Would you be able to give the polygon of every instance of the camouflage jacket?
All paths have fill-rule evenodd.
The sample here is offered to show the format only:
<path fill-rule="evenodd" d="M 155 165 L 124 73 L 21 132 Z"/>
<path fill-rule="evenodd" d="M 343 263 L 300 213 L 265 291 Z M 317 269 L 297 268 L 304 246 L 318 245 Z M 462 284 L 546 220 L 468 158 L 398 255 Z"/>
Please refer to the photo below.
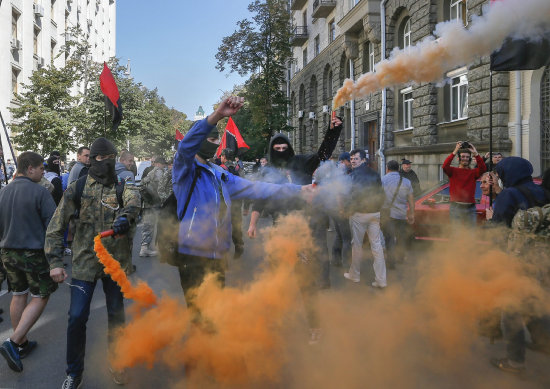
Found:
<path fill-rule="evenodd" d="M 44 187 L 51 193 L 55 190 L 54 185 L 48 180 L 44 177 L 42 177 L 40 182 L 38 182 L 38 184 Z"/>
<path fill-rule="evenodd" d="M 167 199 L 168 199 L 173 192 L 172 177 L 172 169 L 168 168 L 164 172 L 159 182 L 158 187 L 158 194 L 162 205 Z"/>
<path fill-rule="evenodd" d="M 158 207 L 161 205 L 161 200 L 159 196 L 159 189 L 161 180 L 166 170 L 155 166 L 149 173 L 148 173 L 146 177 L 142 179 L 140 183 L 140 187 L 142 195 L 143 204 L 143 208 L 147 208 Z"/>
<path fill-rule="evenodd" d="M 141 200 L 139 191 L 135 185 L 127 182 L 123 192 L 123 208 L 120 208 L 117 198 L 115 186 L 105 186 L 88 176 L 82 195 L 79 218 L 75 219 L 76 228 L 72 248 L 73 253 L 72 262 L 72 277 L 79 280 L 92 282 L 104 276 L 103 266 L 99 263 L 93 248 L 94 244 L 93 239 L 99 232 L 111 229 L 114 221 L 118 216 L 123 215 L 128 218 L 133 230 L 139 212 Z M 75 214 L 76 206 L 74 200 L 77 180 L 69 185 L 58 207 L 51 220 L 46 233 L 45 246 L 45 253 L 50 265 L 50 269 L 63 267 L 63 254 L 64 250 L 63 237 L 70 220 Z M 127 271 L 131 265 L 131 233 L 118 238 L 103 238 L 103 243 L 111 255 L 120 262 L 122 269 Z"/>

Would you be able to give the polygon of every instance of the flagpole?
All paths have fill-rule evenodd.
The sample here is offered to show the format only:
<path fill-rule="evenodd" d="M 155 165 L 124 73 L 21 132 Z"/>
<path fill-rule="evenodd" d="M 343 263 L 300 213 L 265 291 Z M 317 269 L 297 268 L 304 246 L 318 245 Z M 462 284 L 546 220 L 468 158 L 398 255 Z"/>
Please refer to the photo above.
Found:
<path fill-rule="evenodd" d="M 13 157 L 15 166 L 17 167 L 17 163 L 14 151 L 8 134 L 6 126 L 4 120 L 0 110 L 0 119 L 5 133 L 6 139 L 8 143 L 9 148 Z"/>
<path fill-rule="evenodd" d="M 489 172 L 491 172 L 493 168 L 492 158 L 493 148 L 492 142 L 493 118 L 493 88 L 492 90 L 493 82 L 493 73 L 490 69 L 490 83 L 489 88 L 490 86 L 489 103 L 489 168 Z M 489 202 L 491 208 L 492 206 L 492 185 L 488 188 L 490 189 L 489 194 Z"/>

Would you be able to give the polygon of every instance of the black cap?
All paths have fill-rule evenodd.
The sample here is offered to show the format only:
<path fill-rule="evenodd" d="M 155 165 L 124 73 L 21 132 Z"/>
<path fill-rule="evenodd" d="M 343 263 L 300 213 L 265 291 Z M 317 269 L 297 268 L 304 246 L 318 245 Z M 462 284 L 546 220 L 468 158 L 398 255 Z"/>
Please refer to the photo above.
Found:
<path fill-rule="evenodd" d="M 344 152 L 340 154 L 338 160 L 339 161 L 345 160 L 350 161 L 350 153 L 348 152 Z"/>
<path fill-rule="evenodd" d="M 114 145 L 110 141 L 103 137 L 99 137 L 92 144 L 90 150 L 90 158 L 94 158 L 98 155 L 104 155 L 117 154 L 117 151 Z"/>
<path fill-rule="evenodd" d="M 401 164 L 412 164 L 412 162 L 410 160 L 406 159 L 402 159 L 401 162 Z"/>

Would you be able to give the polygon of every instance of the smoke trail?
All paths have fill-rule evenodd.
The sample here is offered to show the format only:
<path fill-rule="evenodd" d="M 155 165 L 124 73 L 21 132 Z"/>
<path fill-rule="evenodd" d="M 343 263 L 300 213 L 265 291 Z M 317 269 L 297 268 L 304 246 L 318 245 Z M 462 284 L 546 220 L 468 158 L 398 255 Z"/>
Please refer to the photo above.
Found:
<path fill-rule="evenodd" d="M 156 302 L 157 299 L 154 293 L 147 283 L 141 280 L 140 280 L 135 288 L 129 281 L 125 273 L 121 268 L 119 262 L 113 258 L 103 245 L 101 241 L 101 236 L 97 235 L 94 239 L 94 249 L 99 260 L 104 266 L 105 273 L 110 275 L 113 280 L 120 286 L 124 297 L 135 300 L 137 303 L 139 308 L 147 308 L 153 306 Z"/>
<path fill-rule="evenodd" d="M 512 35 L 517 38 L 539 39 L 549 27 L 550 13 L 550 0 L 504 0 L 491 4 L 487 13 L 480 17 L 474 17 L 467 30 L 460 22 L 450 21 L 437 24 L 434 35 L 441 37 L 436 41 L 434 37 L 428 37 L 416 45 L 404 50 L 394 50 L 389 59 L 383 60 L 375 66 L 375 71 L 364 74 L 355 83 L 350 79 L 346 79 L 342 87 L 337 91 L 333 104 L 335 109 L 352 99 L 363 97 L 378 90 L 411 81 L 419 83 L 436 81 L 443 78 L 445 72 L 469 63 L 481 56 L 488 55 L 499 48 L 507 37 Z"/>

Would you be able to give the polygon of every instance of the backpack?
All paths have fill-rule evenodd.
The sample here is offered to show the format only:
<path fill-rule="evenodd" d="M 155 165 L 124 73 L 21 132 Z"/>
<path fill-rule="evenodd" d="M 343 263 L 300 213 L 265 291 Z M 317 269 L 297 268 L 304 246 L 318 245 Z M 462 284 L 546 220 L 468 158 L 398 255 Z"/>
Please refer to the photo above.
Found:
<path fill-rule="evenodd" d="M 75 195 L 73 200 L 75 204 L 76 208 L 73 217 L 74 219 L 78 219 L 79 217 L 81 205 L 81 200 L 87 179 L 87 175 L 84 175 L 77 180 L 76 183 Z M 125 185 L 125 181 L 117 180 L 116 185 L 115 183 L 116 189 L 116 195 L 120 208 L 124 208 L 123 201 L 123 193 Z"/>
<path fill-rule="evenodd" d="M 157 220 L 157 231 L 156 240 L 159 256 L 159 261 L 175 266 L 179 266 L 178 259 L 178 244 L 179 222 L 182 220 L 178 218 L 177 211 L 178 201 L 173 191 L 170 195 L 161 205 Z M 183 211 L 182 218 L 185 216 L 189 203 L 197 181 L 201 174 L 201 168 L 196 164 L 192 183 L 187 196 Z"/>

